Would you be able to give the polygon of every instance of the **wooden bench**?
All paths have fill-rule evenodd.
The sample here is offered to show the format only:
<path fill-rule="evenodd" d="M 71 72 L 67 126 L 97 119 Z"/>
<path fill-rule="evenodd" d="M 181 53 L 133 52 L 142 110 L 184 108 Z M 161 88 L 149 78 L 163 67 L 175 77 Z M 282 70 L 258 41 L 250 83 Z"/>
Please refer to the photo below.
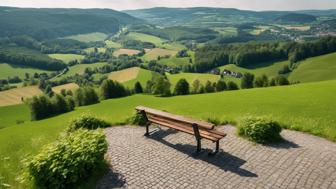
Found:
<path fill-rule="evenodd" d="M 219 150 L 219 140 L 225 137 L 227 135 L 224 133 L 216 130 L 214 124 L 203 121 L 197 120 L 161 111 L 141 106 L 136 107 L 136 111 L 141 114 L 147 120 L 146 127 L 146 131 L 145 136 L 149 136 L 149 126 L 152 124 L 163 126 L 179 131 L 190 134 L 195 136 L 197 143 L 197 148 L 196 152 L 199 153 L 201 150 L 201 139 L 207 139 L 211 141 L 216 143 L 215 150 L 208 155 L 215 155 Z"/>

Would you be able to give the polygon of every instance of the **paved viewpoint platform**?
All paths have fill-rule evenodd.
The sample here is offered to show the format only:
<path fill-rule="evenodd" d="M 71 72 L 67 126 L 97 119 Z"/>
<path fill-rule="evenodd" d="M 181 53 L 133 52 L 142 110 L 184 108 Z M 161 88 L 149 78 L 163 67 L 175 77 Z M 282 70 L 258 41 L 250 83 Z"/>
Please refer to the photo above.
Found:
<path fill-rule="evenodd" d="M 208 157 L 207 152 L 214 147 L 213 143 L 202 139 L 202 148 L 206 149 L 200 155 L 194 156 L 196 144 L 194 137 L 190 135 L 163 128 L 153 133 L 150 138 L 143 137 L 146 128 L 129 126 L 106 128 L 109 145 L 108 155 L 111 163 L 111 168 L 107 175 L 99 181 L 97 188 L 192 188 L 240 188 L 244 189 L 257 188 L 296 188 L 313 189 L 322 188 L 336 189 L 336 144 L 321 138 L 298 132 L 285 130 L 281 133 L 286 141 L 278 145 L 265 146 L 253 143 L 235 136 L 235 128 L 230 126 L 223 126 L 218 128 L 229 135 L 220 141 L 220 153 L 213 157 Z M 151 130 L 158 129 L 150 126 Z"/>

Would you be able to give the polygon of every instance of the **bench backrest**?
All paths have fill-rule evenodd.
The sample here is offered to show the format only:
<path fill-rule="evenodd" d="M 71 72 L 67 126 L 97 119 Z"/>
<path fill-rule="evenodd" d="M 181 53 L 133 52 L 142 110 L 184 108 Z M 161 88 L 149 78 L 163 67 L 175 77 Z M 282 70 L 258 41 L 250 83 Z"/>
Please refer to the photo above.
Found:
<path fill-rule="evenodd" d="M 215 125 L 214 124 L 199 120 L 197 120 L 193 119 L 178 115 L 176 115 L 166 112 L 146 107 L 140 106 L 139 106 L 135 109 L 139 112 L 143 111 L 146 113 L 147 117 L 155 119 L 163 119 L 171 121 L 180 123 L 184 125 L 188 125 L 192 127 L 193 124 L 195 124 L 202 129 L 210 130 L 214 129 Z"/>

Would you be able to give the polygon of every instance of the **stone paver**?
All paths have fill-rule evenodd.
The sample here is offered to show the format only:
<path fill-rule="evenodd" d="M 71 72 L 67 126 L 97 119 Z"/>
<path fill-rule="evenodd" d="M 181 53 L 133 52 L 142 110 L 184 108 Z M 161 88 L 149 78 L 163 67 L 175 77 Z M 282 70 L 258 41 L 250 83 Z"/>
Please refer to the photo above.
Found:
<path fill-rule="evenodd" d="M 257 188 L 307 188 L 336 189 L 336 144 L 321 138 L 298 132 L 285 130 L 281 134 L 287 141 L 280 144 L 269 146 L 258 145 L 235 136 L 235 128 L 231 126 L 223 126 L 218 128 L 229 135 L 220 141 L 221 152 L 213 157 L 208 157 L 207 152 L 214 147 L 213 143 L 202 139 L 202 147 L 204 152 L 196 156 L 194 154 L 196 142 L 193 136 L 164 128 L 152 133 L 151 137 L 147 138 L 143 136 L 145 129 L 140 127 L 125 126 L 121 127 L 114 127 L 106 129 L 109 145 L 108 155 L 111 163 L 111 168 L 108 174 L 99 181 L 96 188 L 197 188 L 240 188 L 244 189 Z M 151 126 L 151 130 L 158 129 Z"/>

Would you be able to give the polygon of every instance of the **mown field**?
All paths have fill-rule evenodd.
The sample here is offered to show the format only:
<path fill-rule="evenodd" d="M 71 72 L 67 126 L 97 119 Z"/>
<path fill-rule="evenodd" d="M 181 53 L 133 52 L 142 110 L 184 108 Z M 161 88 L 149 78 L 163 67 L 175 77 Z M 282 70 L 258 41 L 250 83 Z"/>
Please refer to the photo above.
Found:
<path fill-rule="evenodd" d="M 105 41 L 105 43 L 106 47 L 110 48 L 114 48 L 117 49 L 122 47 L 123 46 L 119 43 L 115 42 L 111 40 L 109 40 Z"/>
<path fill-rule="evenodd" d="M 73 92 L 80 87 L 75 83 L 67 83 L 69 84 L 60 85 L 52 88 L 52 91 L 55 93 L 59 93 L 57 94 L 62 93 L 60 92 L 64 89 L 67 90 L 71 90 Z"/>
<path fill-rule="evenodd" d="M 332 54 L 323 55 L 318 57 L 310 58 L 299 63 L 298 67 L 289 75 L 289 80 L 294 82 L 298 81 L 303 82 L 309 82 L 320 81 L 336 79 L 336 53 L 332 53 Z"/>
<path fill-rule="evenodd" d="M 26 67 L 22 66 L 11 65 L 6 63 L 0 63 L 0 79 L 6 79 L 9 77 L 17 76 L 21 78 L 21 79 L 25 78 L 25 73 L 27 73 L 31 76 L 33 76 L 35 72 L 36 73 L 50 73 L 50 71 L 43 70 L 39 69 Z"/>
<path fill-rule="evenodd" d="M 135 32 L 130 32 L 130 33 L 126 35 L 126 39 L 142 41 L 143 42 L 149 42 L 155 44 L 156 46 L 160 46 L 166 41 L 158 37 L 151 35 Z"/>
<path fill-rule="evenodd" d="M 109 121 L 114 124 L 122 123 L 135 112 L 133 108 L 139 105 L 143 105 L 167 111 L 200 119 L 217 119 L 223 122 L 226 121 L 235 122 L 245 115 L 269 116 L 278 121 L 285 127 L 292 129 L 304 131 L 336 141 L 336 112 L 334 107 L 336 106 L 336 81 L 326 81 L 322 82 L 301 84 L 289 86 L 233 91 L 218 93 L 161 98 L 147 95 L 136 95 L 124 98 L 104 101 L 98 104 L 79 108 L 72 112 L 55 117 L 35 122 L 26 121 L 22 124 L 15 124 L 16 116 L 3 116 L 11 113 L 19 114 L 21 120 L 29 120 L 29 113 L 27 108 L 23 105 L 0 108 L 2 123 L 7 123 L 6 128 L 0 129 L 0 174 L 1 178 L 0 182 L 8 184 L 15 188 L 19 187 L 17 180 L 22 167 L 22 160 L 30 155 L 34 154 L 45 144 L 52 141 L 57 137 L 59 133 L 65 129 L 71 119 L 85 112 L 94 114 Z"/>
<path fill-rule="evenodd" d="M 165 49 L 159 48 L 153 48 L 155 49 L 147 50 L 145 54 L 142 58 L 143 60 L 147 61 L 154 60 L 158 60 L 156 59 L 160 56 L 161 57 L 168 56 L 172 57 L 176 55 L 177 51 Z"/>
<path fill-rule="evenodd" d="M 130 56 L 139 54 L 140 52 L 139 50 L 129 49 L 119 49 L 113 52 L 113 56 L 117 57 L 121 55 L 128 55 Z"/>
<path fill-rule="evenodd" d="M 216 82 L 220 79 L 220 76 L 212 74 L 208 74 L 192 73 L 180 73 L 178 74 L 172 74 L 168 75 L 168 78 L 172 85 L 173 86 L 175 86 L 178 81 L 179 80 L 183 78 L 187 80 L 190 85 L 191 86 L 194 80 L 198 80 L 204 85 L 207 81 Z"/>
<path fill-rule="evenodd" d="M 78 35 L 74 35 L 66 37 L 64 38 L 69 39 L 71 39 L 83 42 L 90 42 L 103 41 L 109 36 L 106 34 L 98 32 L 93 32 L 95 33 L 82 34 Z"/>
<path fill-rule="evenodd" d="M 52 58 L 60 60 L 64 62 L 65 63 L 69 63 L 71 61 L 76 60 L 80 61 L 85 58 L 84 57 L 83 55 L 73 54 L 49 54 L 48 56 Z"/>
<path fill-rule="evenodd" d="M 29 86 L 27 87 L 16 88 L 4 91 L 0 91 L 0 106 L 6 106 L 10 105 L 19 104 L 23 103 L 21 99 L 25 99 L 33 97 L 33 96 L 42 94 L 42 91 L 37 87 L 39 86 Z"/>
<path fill-rule="evenodd" d="M 145 88 L 147 81 L 151 79 L 154 73 L 154 72 L 136 67 L 132 67 L 134 68 L 129 68 L 124 70 L 113 72 L 110 74 L 108 78 L 119 82 L 130 89 L 133 89 L 134 85 L 138 80 L 141 84 L 143 88 Z"/>

